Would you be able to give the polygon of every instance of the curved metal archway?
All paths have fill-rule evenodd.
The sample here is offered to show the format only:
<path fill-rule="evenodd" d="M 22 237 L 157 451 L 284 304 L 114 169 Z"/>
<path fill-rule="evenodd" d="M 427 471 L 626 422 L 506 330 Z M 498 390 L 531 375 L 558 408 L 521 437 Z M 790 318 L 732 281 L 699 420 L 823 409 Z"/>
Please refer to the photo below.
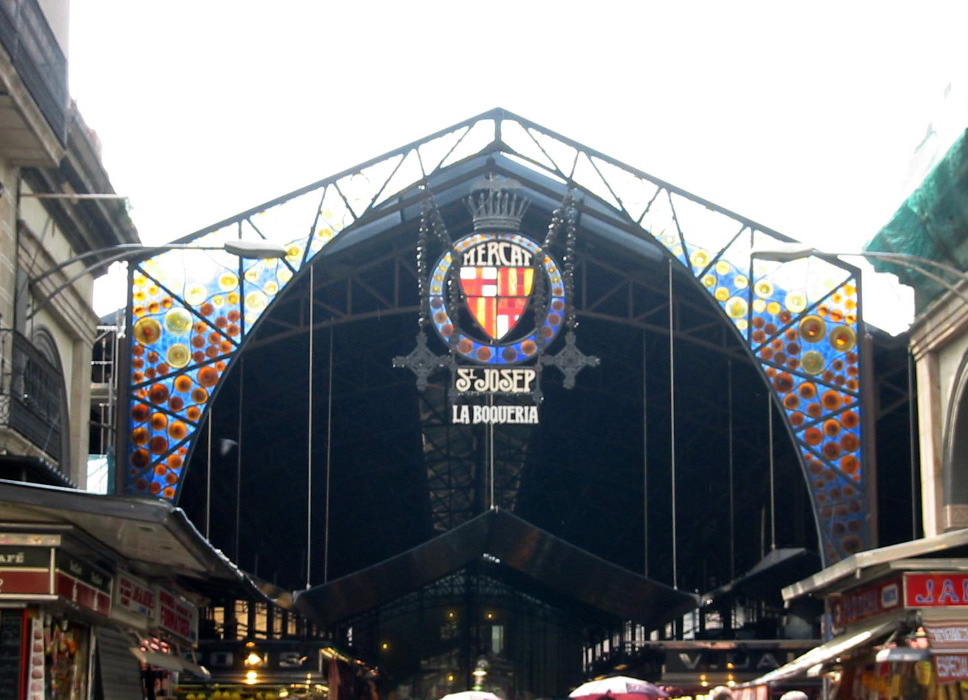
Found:
<path fill-rule="evenodd" d="M 223 251 L 181 249 L 162 253 L 131 266 L 127 342 L 127 427 L 120 433 L 119 488 L 128 493 L 176 499 L 183 483 L 186 460 L 224 374 L 277 294 L 328 245 L 362 240 L 419 203 L 421 182 L 459 169 L 471 159 L 495 153 L 584 192 L 602 204 L 629 235 L 654 242 L 713 298 L 730 325 L 736 330 L 768 383 L 794 440 L 816 514 L 823 560 L 829 564 L 872 545 L 875 530 L 868 491 L 872 482 L 867 435 L 864 337 L 859 273 L 850 266 L 815 257 L 780 264 L 753 258 L 752 251 L 790 240 L 783 235 L 505 111 L 493 110 L 209 227 L 180 241 L 210 248 L 230 239 L 266 239 L 287 244 L 289 253 L 284 260 L 245 260 Z"/>

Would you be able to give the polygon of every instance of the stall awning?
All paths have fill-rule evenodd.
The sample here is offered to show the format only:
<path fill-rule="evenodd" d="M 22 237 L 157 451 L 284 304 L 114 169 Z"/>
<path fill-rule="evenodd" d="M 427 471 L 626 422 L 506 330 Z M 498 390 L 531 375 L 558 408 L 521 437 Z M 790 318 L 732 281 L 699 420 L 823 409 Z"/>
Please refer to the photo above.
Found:
<path fill-rule="evenodd" d="M 755 685 L 768 684 L 791 679 L 806 674 L 811 668 L 834 660 L 862 646 L 876 643 L 890 634 L 906 626 L 904 618 L 894 617 L 888 620 L 883 620 L 860 627 L 834 638 L 802 655 L 790 662 L 764 675 L 747 685 Z"/>
<path fill-rule="evenodd" d="M 172 654 L 147 650 L 135 645 L 129 647 L 130 653 L 141 662 L 155 667 L 170 671 L 183 672 L 187 671 L 200 678 L 206 680 L 211 677 L 211 673 L 205 668 L 187 659 Z"/>
<path fill-rule="evenodd" d="M 58 526 L 69 525 L 84 531 L 88 535 L 120 554 L 134 571 L 143 575 L 164 578 L 182 575 L 198 580 L 227 582 L 247 586 L 248 580 L 238 567 L 202 535 L 181 509 L 162 499 L 93 494 L 72 489 L 0 480 L 0 522 L 28 530 L 41 525 Z"/>

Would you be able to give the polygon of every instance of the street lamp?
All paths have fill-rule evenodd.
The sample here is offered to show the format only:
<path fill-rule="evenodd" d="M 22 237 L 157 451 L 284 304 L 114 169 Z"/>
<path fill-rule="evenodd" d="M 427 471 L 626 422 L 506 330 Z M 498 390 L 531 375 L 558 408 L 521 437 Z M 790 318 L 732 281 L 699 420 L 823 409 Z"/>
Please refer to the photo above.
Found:
<path fill-rule="evenodd" d="M 166 252 L 172 250 L 211 250 L 228 252 L 242 258 L 255 259 L 284 258 L 287 254 L 286 246 L 270 241 L 234 239 L 217 246 L 201 246 L 189 244 L 166 244 L 154 246 L 139 244 L 123 244 L 84 252 L 66 260 L 46 270 L 38 276 L 28 279 L 28 284 L 35 284 L 69 266 L 94 256 L 103 255 L 107 256 L 89 265 L 58 286 L 34 305 L 26 318 L 30 319 L 57 295 L 85 275 L 116 262 L 122 262 L 148 254 Z"/>
<path fill-rule="evenodd" d="M 801 244 L 793 244 L 788 246 L 752 249 L 750 258 L 779 262 L 788 262 L 810 257 L 833 261 L 840 257 L 860 257 L 865 259 L 899 264 L 930 279 L 958 297 L 968 306 L 968 296 L 959 287 L 968 281 L 968 274 L 949 264 L 923 257 L 902 253 L 865 251 L 836 253 L 824 251 Z M 949 274 L 958 280 L 954 283 L 950 282 L 929 268 Z"/>

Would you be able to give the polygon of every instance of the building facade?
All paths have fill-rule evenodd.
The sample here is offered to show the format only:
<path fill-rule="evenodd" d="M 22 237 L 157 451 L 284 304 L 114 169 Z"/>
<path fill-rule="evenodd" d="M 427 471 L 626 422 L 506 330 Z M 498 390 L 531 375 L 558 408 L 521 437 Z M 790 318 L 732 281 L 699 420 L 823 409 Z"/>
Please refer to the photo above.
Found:
<path fill-rule="evenodd" d="M 111 253 L 98 250 L 138 242 L 137 234 L 100 161 L 98 140 L 76 109 L 67 92 L 67 2 L 40 3 L 35 0 L 4 0 L 0 5 L 0 211 L 0 455 L 2 476 L 50 483 L 85 485 L 88 447 L 91 352 L 98 321 L 91 304 L 94 279 Z"/>

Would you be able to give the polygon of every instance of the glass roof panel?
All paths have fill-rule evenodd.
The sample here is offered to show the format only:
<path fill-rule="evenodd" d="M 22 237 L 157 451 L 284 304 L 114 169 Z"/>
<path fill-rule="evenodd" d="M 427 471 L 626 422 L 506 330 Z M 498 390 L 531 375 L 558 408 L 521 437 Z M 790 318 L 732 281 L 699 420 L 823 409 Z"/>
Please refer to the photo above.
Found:
<path fill-rule="evenodd" d="M 571 178 L 578 152 L 575 148 L 564 143 L 533 128 L 529 128 L 528 132 L 533 136 L 538 145 L 554 164 L 560 175 L 567 179 Z"/>
<path fill-rule="evenodd" d="M 405 155 L 396 170 L 390 177 L 383 190 L 378 196 L 375 204 L 379 204 L 407 189 L 423 179 L 423 174 L 417 151 L 413 149 Z"/>
<path fill-rule="evenodd" d="M 511 148 L 519 155 L 552 170 L 556 169 L 555 165 L 547 155 L 537 144 L 531 134 L 519 123 L 513 120 L 503 120 L 502 125 L 502 138 L 505 144 Z"/>
<path fill-rule="evenodd" d="M 450 165 L 478 153 L 486 146 L 495 141 L 495 121 L 491 119 L 484 119 L 475 123 L 463 136 L 451 152 L 442 162 L 440 167 Z"/>
<path fill-rule="evenodd" d="M 592 161 L 620 202 L 621 206 L 633 221 L 638 221 L 659 190 L 658 185 L 643 178 L 636 176 L 627 170 L 616 166 L 602 159 L 592 156 Z"/>
<path fill-rule="evenodd" d="M 621 209 L 620 203 L 605 181 L 585 153 L 580 153 L 577 160 L 573 177 L 576 184 L 588 190 L 612 206 Z"/>
<path fill-rule="evenodd" d="M 428 175 L 434 172 L 461 141 L 461 137 L 468 132 L 467 126 L 453 131 L 420 145 L 417 150 L 424 173 Z"/>
<path fill-rule="evenodd" d="M 295 246 L 300 250 L 305 248 L 306 242 L 312 232 L 312 227 L 322 194 L 322 189 L 315 189 L 257 213 L 250 218 L 251 226 L 267 239 L 288 246 Z M 297 270 L 302 262 L 302 255 L 295 254 L 286 258 Z M 243 226 L 242 237 L 248 237 L 245 226 Z"/>
<path fill-rule="evenodd" d="M 664 190 L 657 196 L 648 210 L 644 215 L 640 225 L 678 259 L 686 265 L 686 259 L 685 252 L 681 243 L 668 192 Z"/>

